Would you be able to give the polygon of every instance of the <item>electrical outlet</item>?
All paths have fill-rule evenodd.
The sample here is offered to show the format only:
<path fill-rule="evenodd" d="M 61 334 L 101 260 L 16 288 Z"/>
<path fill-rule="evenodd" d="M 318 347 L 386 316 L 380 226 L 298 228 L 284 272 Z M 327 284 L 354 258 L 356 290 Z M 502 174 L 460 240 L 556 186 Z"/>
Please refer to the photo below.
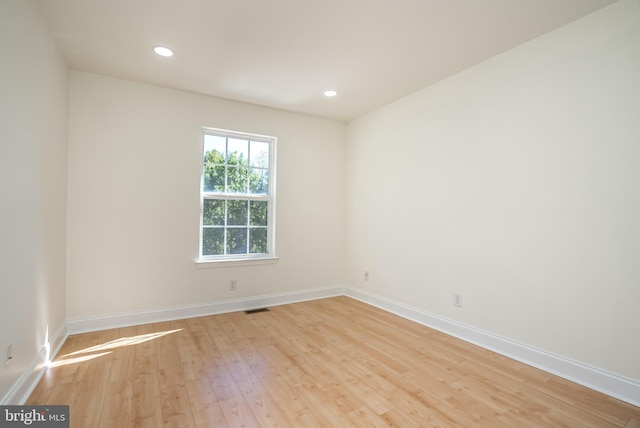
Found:
<path fill-rule="evenodd" d="M 237 289 L 237 280 L 231 280 L 229 286 L 229 290 L 232 291 L 236 291 Z"/>
<path fill-rule="evenodd" d="M 9 364 L 13 358 L 12 345 L 10 342 L 6 347 L 5 359 L 4 366 L 6 369 L 9 365 Z"/>
<path fill-rule="evenodd" d="M 369 279 L 369 272 L 365 270 L 363 274 L 364 280 L 364 281 L 368 281 Z"/>
<path fill-rule="evenodd" d="M 454 293 L 453 298 L 453 305 L 457 307 L 462 307 L 462 295 L 457 293 Z"/>

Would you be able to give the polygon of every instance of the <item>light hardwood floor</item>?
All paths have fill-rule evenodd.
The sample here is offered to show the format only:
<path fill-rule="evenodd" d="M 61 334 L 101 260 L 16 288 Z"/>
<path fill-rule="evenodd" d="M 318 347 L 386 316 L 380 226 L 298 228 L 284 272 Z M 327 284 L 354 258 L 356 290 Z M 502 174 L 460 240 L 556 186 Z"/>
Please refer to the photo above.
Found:
<path fill-rule="evenodd" d="M 69 336 L 54 362 L 28 400 L 28 404 L 70 404 L 71 427 L 269 427 L 273 426 L 294 427 L 525 427 L 640 427 L 640 409 L 531 367 L 343 296 L 270 308 L 270 312 L 249 315 L 239 312 Z"/>

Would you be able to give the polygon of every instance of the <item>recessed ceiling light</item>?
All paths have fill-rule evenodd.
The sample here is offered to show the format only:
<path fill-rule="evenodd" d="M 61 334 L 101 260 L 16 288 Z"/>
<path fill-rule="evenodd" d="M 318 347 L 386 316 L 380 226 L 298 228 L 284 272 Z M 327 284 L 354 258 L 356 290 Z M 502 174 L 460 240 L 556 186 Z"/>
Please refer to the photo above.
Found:
<path fill-rule="evenodd" d="M 174 55 L 174 52 L 170 49 L 166 47 L 162 46 L 157 46 L 155 47 L 154 48 L 154 52 L 159 55 L 165 57 L 170 57 Z"/>
<path fill-rule="evenodd" d="M 337 91 L 333 90 L 326 90 L 324 93 L 325 96 L 328 97 L 335 97 L 337 95 Z"/>

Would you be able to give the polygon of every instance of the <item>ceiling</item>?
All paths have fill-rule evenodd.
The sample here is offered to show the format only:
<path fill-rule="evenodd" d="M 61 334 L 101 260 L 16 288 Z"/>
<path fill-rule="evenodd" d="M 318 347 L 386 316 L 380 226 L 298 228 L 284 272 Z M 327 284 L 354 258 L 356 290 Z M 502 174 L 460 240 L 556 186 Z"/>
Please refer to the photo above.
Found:
<path fill-rule="evenodd" d="M 608 5 L 615 0 L 245 0 L 39 0 L 45 18 L 70 68 L 344 121 L 348 121 Z M 151 49 L 157 45 L 165 45 L 176 51 L 172 58 L 158 57 Z M 322 96 L 325 89 L 336 89 L 339 95 L 332 98 Z"/>

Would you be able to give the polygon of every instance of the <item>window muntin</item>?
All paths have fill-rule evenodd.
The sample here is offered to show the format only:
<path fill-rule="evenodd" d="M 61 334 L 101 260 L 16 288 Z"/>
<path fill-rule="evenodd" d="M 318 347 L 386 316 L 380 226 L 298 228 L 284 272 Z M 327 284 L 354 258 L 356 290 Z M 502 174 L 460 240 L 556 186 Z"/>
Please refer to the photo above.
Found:
<path fill-rule="evenodd" d="M 274 257 L 274 184 L 273 180 L 275 144 L 275 138 L 206 128 L 203 134 L 203 167 L 201 187 L 200 260 L 220 260 Z"/>

